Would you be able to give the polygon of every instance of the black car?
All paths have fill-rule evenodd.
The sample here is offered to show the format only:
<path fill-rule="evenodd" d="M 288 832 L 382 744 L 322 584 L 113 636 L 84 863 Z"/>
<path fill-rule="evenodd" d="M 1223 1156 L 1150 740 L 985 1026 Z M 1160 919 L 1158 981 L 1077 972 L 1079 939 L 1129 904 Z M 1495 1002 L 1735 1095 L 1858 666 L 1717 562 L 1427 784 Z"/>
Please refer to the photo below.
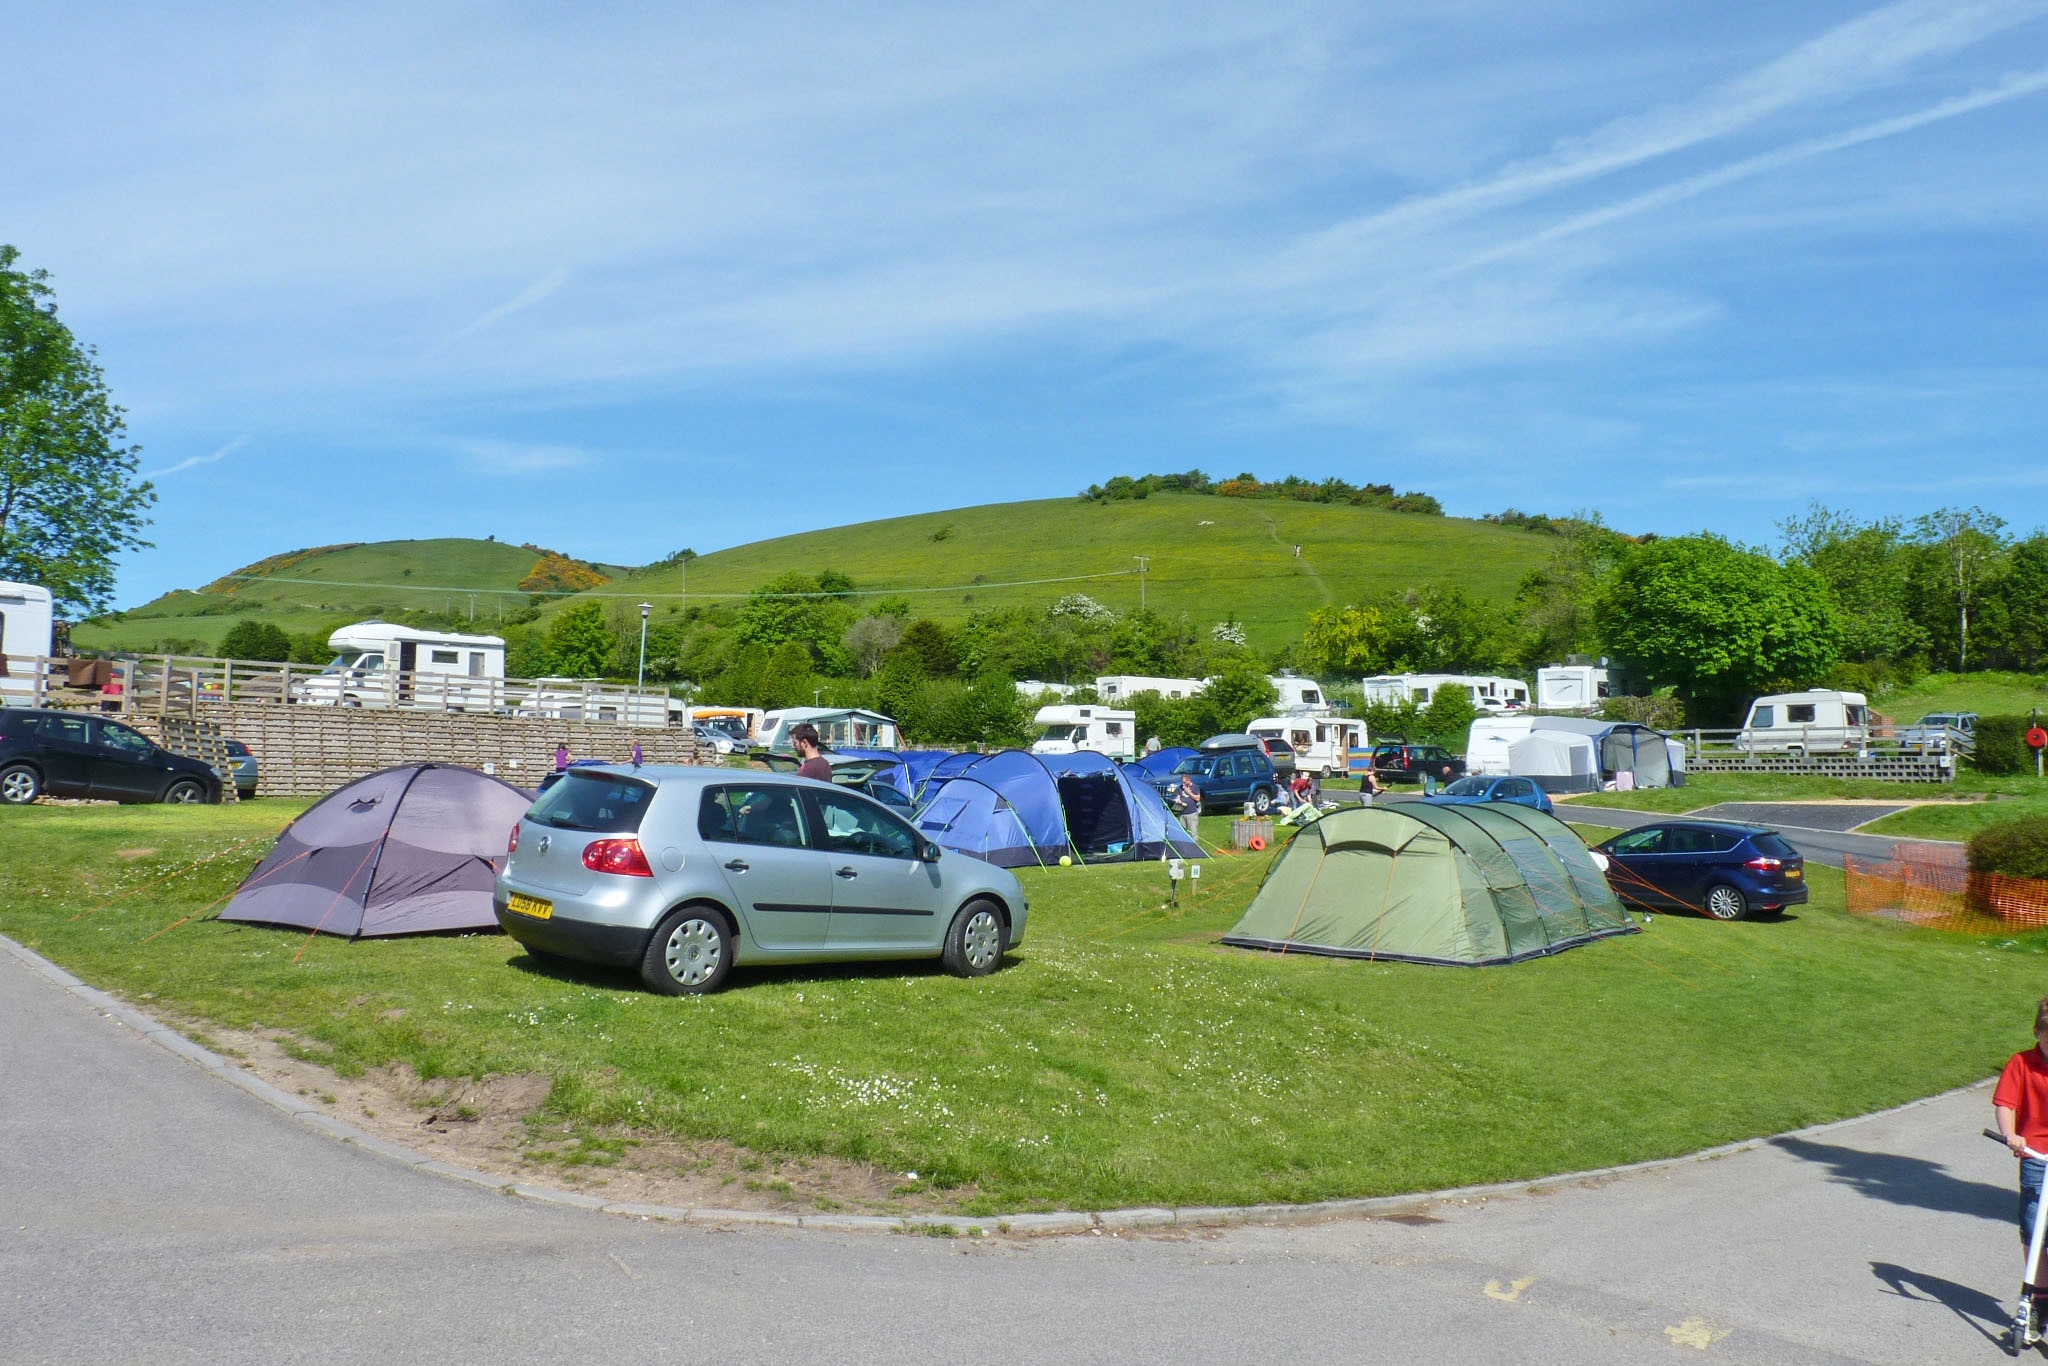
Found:
<path fill-rule="evenodd" d="M 221 781 L 209 766 L 198 759 L 172 754 L 126 724 L 86 713 L 32 709 L 0 709 L 0 802 L 25 805 L 46 793 L 51 796 L 181 804 L 218 801 Z"/>
<path fill-rule="evenodd" d="M 1384 782 L 1420 782 L 1426 772 L 1441 782 L 1448 782 L 1465 774 L 1466 762 L 1439 746 L 1389 742 L 1376 746 L 1372 754 L 1372 764 L 1376 775 Z"/>
<path fill-rule="evenodd" d="M 1717 920 L 1734 921 L 1758 911 L 1768 912 L 1807 902 L 1809 893 L 1803 875 L 1803 857 L 1776 833 L 1762 826 L 1707 820 L 1675 820 L 1640 826 L 1611 838 L 1595 848 L 1609 860 L 1607 874 L 1610 885 L 1623 900 L 1645 907 L 1699 909 Z"/>

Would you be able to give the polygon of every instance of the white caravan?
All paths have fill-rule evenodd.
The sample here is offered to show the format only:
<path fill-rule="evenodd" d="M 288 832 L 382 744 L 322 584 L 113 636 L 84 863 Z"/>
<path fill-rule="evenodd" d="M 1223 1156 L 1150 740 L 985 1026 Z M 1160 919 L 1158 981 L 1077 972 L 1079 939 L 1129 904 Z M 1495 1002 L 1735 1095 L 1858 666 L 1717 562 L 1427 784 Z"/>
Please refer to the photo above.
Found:
<path fill-rule="evenodd" d="M 299 703 L 350 707 L 490 711 L 504 705 L 505 643 L 501 637 L 428 631 L 371 620 L 342 627 L 332 633 L 328 643 L 337 656 L 320 675 L 293 684 L 293 699 Z"/>
<path fill-rule="evenodd" d="M 1330 711 L 1330 704 L 1317 680 L 1289 675 L 1272 675 L 1267 678 L 1276 691 L 1276 708 L 1281 714 L 1314 713 L 1322 714 Z"/>
<path fill-rule="evenodd" d="M 1833 753 L 1861 751 L 1869 745 L 1869 721 L 1866 697 L 1860 693 L 1818 689 L 1759 697 L 1752 704 L 1736 740 L 1737 748 L 1748 752 Z"/>
<path fill-rule="evenodd" d="M 40 662 L 50 656 L 53 643 L 53 602 L 51 592 L 42 586 L 0 581 L 0 706 L 35 706 L 38 671 L 48 667 Z"/>
<path fill-rule="evenodd" d="M 1030 746 L 1031 754 L 1060 755 L 1094 751 L 1120 762 L 1135 758 L 1135 712 L 1088 705 L 1049 705 L 1038 709 L 1033 723 L 1047 728 Z"/>
<path fill-rule="evenodd" d="M 1537 671 L 1537 709 L 1544 712 L 1565 713 L 1570 712 L 1593 713 L 1611 694 L 1609 672 L 1605 668 L 1587 665 L 1552 665 Z"/>
<path fill-rule="evenodd" d="M 1015 688 L 1020 697 L 1031 699 L 1048 694 L 1064 699 L 1080 689 L 1075 685 L 1059 684 L 1033 679 L 1016 681 Z"/>
<path fill-rule="evenodd" d="M 859 749 L 895 750 L 901 746 L 897 722 L 879 713 L 852 708 L 798 707 L 764 712 L 755 737 L 755 744 L 777 752 L 790 753 L 789 731 L 797 724 L 808 722 L 816 728 L 825 747 L 832 750 Z"/>
<path fill-rule="evenodd" d="M 1139 692 L 1153 692 L 1169 699 L 1180 699 L 1194 696 L 1200 693 L 1206 685 L 1206 680 L 1141 676 L 1100 676 L 1095 681 L 1096 693 L 1105 702 L 1123 703 Z"/>
<path fill-rule="evenodd" d="M 1374 676 L 1363 680 L 1362 686 L 1366 702 L 1397 706 L 1411 700 L 1419 707 L 1426 706 L 1445 689 L 1463 689 L 1480 712 L 1497 715 L 1522 711 L 1528 707 L 1528 685 L 1521 680 L 1502 676 L 1443 674 L 1402 674 Z"/>
<path fill-rule="evenodd" d="M 1349 769 L 1350 756 L 1365 751 L 1368 746 L 1367 729 L 1363 721 L 1319 715 L 1297 715 L 1256 719 L 1246 727 L 1247 732 L 1263 741 L 1274 739 L 1285 740 L 1293 751 L 1295 769 L 1324 777 L 1345 774 Z"/>

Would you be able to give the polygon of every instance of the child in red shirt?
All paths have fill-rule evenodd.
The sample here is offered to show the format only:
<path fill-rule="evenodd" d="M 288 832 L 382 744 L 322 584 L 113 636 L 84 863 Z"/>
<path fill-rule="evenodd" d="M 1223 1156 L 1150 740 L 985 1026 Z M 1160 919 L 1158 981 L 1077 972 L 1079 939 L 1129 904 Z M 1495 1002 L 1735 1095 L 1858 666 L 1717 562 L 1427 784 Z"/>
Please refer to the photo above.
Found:
<path fill-rule="evenodd" d="M 1993 1100 L 1998 1130 L 2015 1156 L 2021 1158 L 2019 1214 L 2019 1234 L 2024 1249 L 2031 1239 L 2036 1210 L 2041 1199 L 2045 1164 L 2040 1159 L 2024 1157 L 2025 1151 L 2048 1152 L 2048 996 L 2038 1003 L 2034 1031 L 2037 1047 L 2016 1053 L 2007 1063 L 1994 1091 Z M 2036 1306 L 2048 1301 L 2048 1280 L 2038 1268 L 2027 1268 L 2028 1291 L 2036 1296 Z"/>

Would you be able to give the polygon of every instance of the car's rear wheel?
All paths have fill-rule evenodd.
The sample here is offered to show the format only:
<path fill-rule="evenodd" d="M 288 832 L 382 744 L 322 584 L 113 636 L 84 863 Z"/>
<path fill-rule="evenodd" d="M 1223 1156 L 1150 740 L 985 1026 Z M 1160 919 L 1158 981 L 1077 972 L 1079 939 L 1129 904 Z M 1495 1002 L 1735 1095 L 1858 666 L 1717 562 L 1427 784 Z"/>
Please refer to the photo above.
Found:
<path fill-rule="evenodd" d="M 185 779 L 174 782 L 166 790 L 163 798 L 164 804 L 202 804 L 206 799 L 205 788 L 195 780 Z"/>
<path fill-rule="evenodd" d="M 968 904 L 957 913 L 945 939 L 942 958 L 945 967 L 956 976 L 975 977 L 988 975 L 998 966 L 1007 946 L 1007 937 L 1000 911 L 995 904 L 985 899 L 979 899 Z"/>
<path fill-rule="evenodd" d="M 15 765 L 0 772 L 0 800 L 8 804 L 30 804 L 41 794 L 41 782 L 39 774 L 32 768 L 25 765 Z"/>
<path fill-rule="evenodd" d="M 1703 907 L 1707 914 L 1717 920 L 1727 922 L 1741 920 L 1748 914 L 1749 908 L 1745 897 L 1739 889 L 1724 883 L 1715 885 L 1707 892 Z"/>
<path fill-rule="evenodd" d="M 710 993 L 723 984 L 732 960 L 732 932 L 721 914 L 706 907 L 688 905 L 667 914 L 652 933 L 641 964 L 641 979 L 651 990 L 673 995 Z"/>

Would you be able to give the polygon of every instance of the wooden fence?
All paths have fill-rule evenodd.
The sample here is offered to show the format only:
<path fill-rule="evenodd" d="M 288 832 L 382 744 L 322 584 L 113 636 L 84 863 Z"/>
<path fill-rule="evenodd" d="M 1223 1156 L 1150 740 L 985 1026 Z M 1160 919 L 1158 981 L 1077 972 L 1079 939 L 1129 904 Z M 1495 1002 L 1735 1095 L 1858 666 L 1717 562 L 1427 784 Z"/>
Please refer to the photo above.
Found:
<path fill-rule="evenodd" d="M 1695 729 L 1674 733 L 1685 747 L 1688 772 L 1748 772 L 1911 783 L 1952 783 L 1957 764 L 1967 758 L 1972 748 L 1970 736 L 1944 729 L 1908 728 L 1903 732 L 1884 726 L 1852 739 L 1838 728 L 1795 740 L 1775 735 L 1770 741 L 1754 740 L 1743 731 Z"/>
<path fill-rule="evenodd" d="M 688 730 L 639 730 L 612 724 L 540 718 L 237 703 L 206 707 L 202 723 L 219 727 L 223 736 L 244 742 L 259 762 L 258 796 L 312 796 L 324 794 L 370 772 L 407 762 L 426 761 L 457 764 L 490 772 L 516 786 L 530 789 L 552 769 L 556 745 L 566 744 L 572 758 L 627 761 L 637 740 L 647 763 L 719 764 L 712 747 L 698 744 Z M 131 715 L 130 720 L 162 742 L 168 739 L 163 719 Z"/>

